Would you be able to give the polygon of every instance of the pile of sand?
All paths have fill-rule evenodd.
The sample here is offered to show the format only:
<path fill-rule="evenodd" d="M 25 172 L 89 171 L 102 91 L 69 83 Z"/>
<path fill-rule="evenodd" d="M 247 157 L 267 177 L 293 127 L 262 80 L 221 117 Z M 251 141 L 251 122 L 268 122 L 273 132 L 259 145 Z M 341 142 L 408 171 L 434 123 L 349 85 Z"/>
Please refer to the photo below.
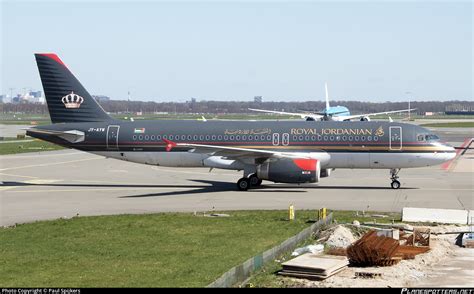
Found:
<path fill-rule="evenodd" d="M 356 241 L 356 240 L 351 231 L 347 228 L 341 225 L 337 225 L 325 243 L 327 246 L 337 248 L 346 248 L 354 242 Z"/>

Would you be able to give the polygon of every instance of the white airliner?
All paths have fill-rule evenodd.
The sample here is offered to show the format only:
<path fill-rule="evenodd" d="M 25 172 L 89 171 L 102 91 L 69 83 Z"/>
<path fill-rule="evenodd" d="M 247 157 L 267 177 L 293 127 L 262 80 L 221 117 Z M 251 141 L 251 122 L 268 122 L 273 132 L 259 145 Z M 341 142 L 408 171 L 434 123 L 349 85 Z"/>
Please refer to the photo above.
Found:
<path fill-rule="evenodd" d="M 272 113 L 286 115 L 299 116 L 304 119 L 308 121 L 314 121 L 318 120 L 325 121 L 349 121 L 354 119 L 358 119 L 361 121 L 370 121 L 370 117 L 379 115 L 399 113 L 412 111 L 417 109 L 409 109 L 390 111 L 383 112 L 362 114 L 356 115 L 351 115 L 349 109 L 343 106 L 339 106 L 331 107 L 329 103 L 329 97 L 328 92 L 327 83 L 325 84 L 326 102 L 326 107 L 323 111 L 314 113 L 295 113 L 279 111 L 268 110 L 248 108 L 250 110 L 259 112 Z"/>

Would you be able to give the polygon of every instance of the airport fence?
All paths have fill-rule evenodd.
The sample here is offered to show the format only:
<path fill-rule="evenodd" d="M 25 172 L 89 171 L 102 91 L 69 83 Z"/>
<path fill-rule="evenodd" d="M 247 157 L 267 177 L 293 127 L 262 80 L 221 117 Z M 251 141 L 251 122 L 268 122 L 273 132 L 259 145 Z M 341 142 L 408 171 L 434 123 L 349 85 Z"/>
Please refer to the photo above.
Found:
<path fill-rule="evenodd" d="M 331 212 L 327 217 L 316 222 L 296 235 L 286 240 L 282 243 L 268 250 L 249 259 L 243 263 L 232 268 L 212 283 L 207 286 L 209 288 L 220 288 L 231 287 L 237 284 L 242 283 L 251 276 L 252 273 L 262 268 L 267 263 L 275 259 L 279 256 L 291 250 L 295 249 L 298 244 L 307 239 L 322 226 L 332 223 L 333 215 Z"/>

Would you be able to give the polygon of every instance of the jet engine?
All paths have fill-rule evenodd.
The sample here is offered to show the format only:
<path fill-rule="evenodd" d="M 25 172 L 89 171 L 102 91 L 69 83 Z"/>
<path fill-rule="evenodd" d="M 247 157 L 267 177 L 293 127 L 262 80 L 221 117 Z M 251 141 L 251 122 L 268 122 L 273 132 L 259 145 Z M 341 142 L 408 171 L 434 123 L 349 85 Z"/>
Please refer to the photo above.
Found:
<path fill-rule="evenodd" d="M 371 121 L 370 117 L 366 116 L 362 117 L 361 116 L 360 121 Z"/>
<path fill-rule="evenodd" d="M 329 177 L 331 173 L 331 170 L 333 169 L 321 169 L 320 176 L 322 178 Z"/>
<path fill-rule="evenodd" d="M 257 174 L 258 178 L 275 182 L 290 183 L 314 183 L 319 181 L 321 172 L 319 160 L 302 158 L 289 159 L 285 158 L 286 159 L 280 159 L 273 161 L 266 162 L 257 166 Z"/>

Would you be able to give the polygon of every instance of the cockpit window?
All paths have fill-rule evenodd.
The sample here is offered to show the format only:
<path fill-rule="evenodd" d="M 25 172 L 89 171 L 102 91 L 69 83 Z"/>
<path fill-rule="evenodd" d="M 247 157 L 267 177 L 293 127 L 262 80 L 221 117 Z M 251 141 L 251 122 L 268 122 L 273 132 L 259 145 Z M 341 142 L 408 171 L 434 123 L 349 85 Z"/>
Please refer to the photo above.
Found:
<path fill-rule="evenodd" d="M 437 135 L 431 134 L 418 134 L 417 137 L 417 141 L 435 141 L 439 140 L 439 137 Z"/>
<path fill-rule="evenodd" d="M 429 134 L 425 136 L 426 141 L 434 141 L 439 140 L 439 137 L 437 135 L 431 134 Z"/>

